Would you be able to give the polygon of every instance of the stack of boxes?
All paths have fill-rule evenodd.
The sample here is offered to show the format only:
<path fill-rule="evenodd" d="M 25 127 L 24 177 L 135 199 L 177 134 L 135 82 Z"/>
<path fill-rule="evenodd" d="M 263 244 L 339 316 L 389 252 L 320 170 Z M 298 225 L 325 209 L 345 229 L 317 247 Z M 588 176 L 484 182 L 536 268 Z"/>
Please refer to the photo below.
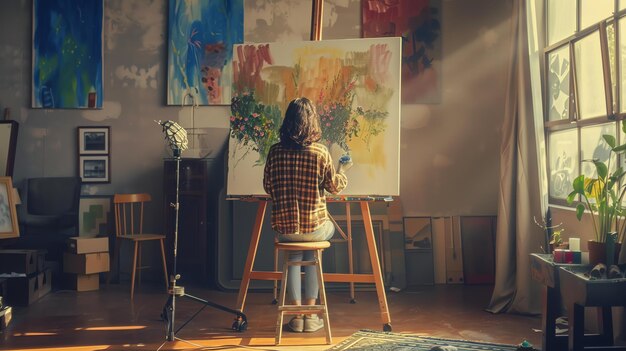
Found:
<path fill-rule="evenodd" d="M 68 248 L 63 257 L 63 268 L 66 275 L 66 284 L 67 288 L 79 291 L 91 291 L 99 289 L 100 279 L 100 273 L 109 271 L 110 265 L 109 252 L 109 243 L 107 237 L 74 237 L 69 239 L 68 244 Z"/>
<path fill-rule="evenodd" d="M 15 250 L 0 250 L 0 279 L 5 278 L 6 280 L 0 284 L 2 288 L 3 300 L 6 305 L 27 306 L 36 301 L 51 291 L 51 269 L 45 266 L 45 250 L 29 250 L 25 249 L 21 250 Z"/>

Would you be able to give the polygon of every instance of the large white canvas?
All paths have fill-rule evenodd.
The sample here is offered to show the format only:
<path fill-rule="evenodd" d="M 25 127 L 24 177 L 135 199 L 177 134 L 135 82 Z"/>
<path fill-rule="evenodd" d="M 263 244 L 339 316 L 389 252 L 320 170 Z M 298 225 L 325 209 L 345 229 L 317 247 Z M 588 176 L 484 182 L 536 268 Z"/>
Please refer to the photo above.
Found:
<path fill-rule="evenodd" d="M 323 134 L 321 142 L 327 145 L 335 162 L 342 155 L 349 151 L 355 166 L 348 171 L 348 186 L 341 194 L 353 196 L 378 195 L 399 195 L 400 95 L 401 38 L 373 38 L 362 39 L 243 44 L 235 45 L 233 51 L 233 103 L 231 107 L 227 194 L 234 196 L 246 196 L 265 195 L 262 185 L 263 170 L 269 146 L 278 141 L 278 133 L 287 104 L 296 97 L 307 97 L 315 103 L 321 120 Z"/>

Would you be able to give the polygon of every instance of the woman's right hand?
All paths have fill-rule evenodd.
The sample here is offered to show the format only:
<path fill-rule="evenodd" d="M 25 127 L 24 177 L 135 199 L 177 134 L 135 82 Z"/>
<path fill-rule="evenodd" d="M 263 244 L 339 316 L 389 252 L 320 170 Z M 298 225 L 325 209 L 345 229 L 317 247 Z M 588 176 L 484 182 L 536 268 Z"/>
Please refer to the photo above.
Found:
<path fill-rule="evenodd" d="M 353 162 L 352 162 L 351 158 L 346 159 L 348 160 L 342 160 L 341 158 L 338 167 L 338 172 L 340 173 L 344 173 L 353 166 Z"/>

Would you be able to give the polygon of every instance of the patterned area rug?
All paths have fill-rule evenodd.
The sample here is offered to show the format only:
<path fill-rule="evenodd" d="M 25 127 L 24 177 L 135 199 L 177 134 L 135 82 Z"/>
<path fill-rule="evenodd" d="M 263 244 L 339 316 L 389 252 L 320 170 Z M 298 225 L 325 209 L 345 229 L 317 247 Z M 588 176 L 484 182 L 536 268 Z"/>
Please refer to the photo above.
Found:
<path fill-rule="evenodd" d="M 453 340 L 417 336 L 368 330 L 360 330 L 342 342 L 329 349 L 329 351 L 346 350 L 353 350 L 372 351 L 383 350 L 406 351 L 500 351 L 516 351 L 518 347 L 513 345 L 495 344 L 467 341 Z"/>

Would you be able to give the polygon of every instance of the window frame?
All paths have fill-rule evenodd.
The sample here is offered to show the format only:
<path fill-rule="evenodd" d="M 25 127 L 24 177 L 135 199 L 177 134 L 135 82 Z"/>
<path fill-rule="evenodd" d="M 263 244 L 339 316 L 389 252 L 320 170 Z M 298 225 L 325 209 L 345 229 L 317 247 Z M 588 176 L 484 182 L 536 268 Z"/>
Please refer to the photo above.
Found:
<path fill-rule="evenodd" d="M 618 122 L 626 118 L 626 111 L 620 113 L 623 102 L 620 96 L 620 76 L 621 72 L 619 40 L 620 36 L 619 19 L 626 21 L 626 9 L 618 11 L 619 7 L 619 0 L 614 0 L 614 10 L 612 15 L 588 27 L 581 29 L 581 0 L 576 2 L 576 28 L 573 34 L 550 45 L 545 44 L 542 53 L 543 64 L 541 71 L 544 135 L 546 142 L 546 168 L 548 183 L 548 201 L 550 205 L 557 205 L 569 207 L 575 207 L 578 201 L 568 204 L 566 199 L 554 197 L 550 175 L 552 174 L 550 137 L 552 133 L 565 130 L 576 129 L 578 149 L 576 153 L 579 172 L 582 172 L 582 150 L 581 129 L 587 126 L 605 124 L 610 121 L 616 123 L 616 139 L 621 142 L 622 133 Z M 600 56 L 602 68 L 605 100 L 605 114 L 584 119 L 580 119 L 580 97 L 578 89 L 578 78 L 576 72 L 576 57 L 575 44 L 591 35 L 599 35 L 600 47 Z M 568 118 L 550 121 L 550 86 L 548 85 L 550 72 L 550 54 L 566 47 L 569 49 L 569 97 Z M 612 24 L 614 33 L 615 69 L 616 84 L 614 89 L 611 75 L 610 54 L 607 31 L 608 26 Z M 549 5 L 547 0 L 544 4 L 545 17 L 543 23 L 544 43 L 548 43 L 548 35 Z M 617 164 L 621 165 L 624 161 L 620 157 Z"/>

